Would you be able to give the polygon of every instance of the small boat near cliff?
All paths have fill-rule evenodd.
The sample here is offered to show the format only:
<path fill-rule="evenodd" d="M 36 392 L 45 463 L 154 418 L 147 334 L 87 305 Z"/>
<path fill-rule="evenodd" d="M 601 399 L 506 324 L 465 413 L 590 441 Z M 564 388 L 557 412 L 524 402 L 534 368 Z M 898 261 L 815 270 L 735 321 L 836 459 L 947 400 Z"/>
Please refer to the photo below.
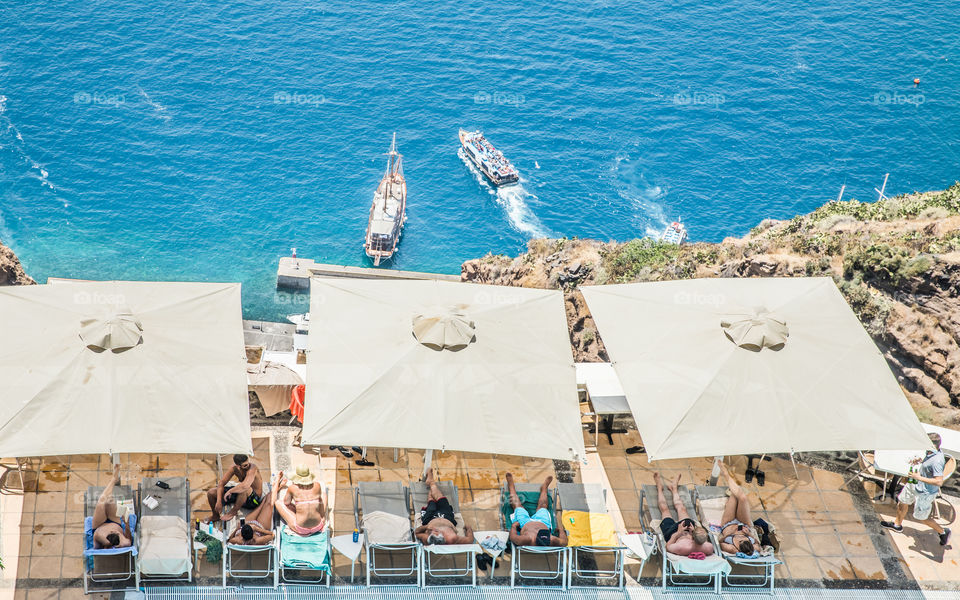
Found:
<path fill-rule="evenodd" d="M 406 218 L 405 210 L 407 189 L 402 167 L 402 156 L 396 149 L 396 136 L 395 132 L 388 156 L 387 168 L 374 194 L 369 216 L 364 245 L 366 255 L 372 259 L 375 266 L 379 266 L 380 262 L 392 258 L 396 252 Z"/>
<path fill-rule="evenodd" d="M 660 235 L 660 241 L 672 244 L 681 245 L 685 243 L 687 239 L 687 232 L 686 228 L 678 218 L 678 221 L 673 222 L 665 228 L 664 232 Z"/>
<path fill-rule="evenodd" d="M 459 129 L 459 137 L 464 154 L 487 178 L 495 186 L 518 182 L 519 178 L 519 173 L 506 157 L 490 143 L 479 130 L 471 132 Z"/>

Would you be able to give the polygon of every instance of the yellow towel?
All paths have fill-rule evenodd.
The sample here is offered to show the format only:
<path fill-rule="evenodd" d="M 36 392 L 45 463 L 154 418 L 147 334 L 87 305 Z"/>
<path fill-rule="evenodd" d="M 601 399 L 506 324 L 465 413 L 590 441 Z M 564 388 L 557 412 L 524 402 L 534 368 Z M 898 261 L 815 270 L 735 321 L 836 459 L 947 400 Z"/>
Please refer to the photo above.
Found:
<path fill-rule="evenodd" d="M 589 513 L 582 511 L 562 511 L 562 526 L 568 531 L 568 546 L 590 546 L 615 547 L 620 545 L 615 530 L 612 518 L 609 514 L 601 513 Z"/>

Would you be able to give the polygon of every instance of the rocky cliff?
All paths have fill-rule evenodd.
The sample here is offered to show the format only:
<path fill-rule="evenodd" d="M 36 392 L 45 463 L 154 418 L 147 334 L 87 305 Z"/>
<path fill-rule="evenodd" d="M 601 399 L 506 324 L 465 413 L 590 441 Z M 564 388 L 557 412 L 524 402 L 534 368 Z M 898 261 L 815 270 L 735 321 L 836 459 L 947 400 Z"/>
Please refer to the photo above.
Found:
<path fill-rule="evenodd" d="M 865 327 L 882 351 L 922 420 L 956 427 L 960 420 L 960 182 L 945 191 L 911 194 L 869 203 L 855 201 L 829 202 L 811 213 L 785 221 L 765 220 L 743 238 L 729 238 L 718 244 L 696 243 L 679 247 L 643 239 L 620 243 L 573 239 L 532 239 L 527 252 L 515 258 L 491 255 L 462 264 L 462 280 L 564 290 L 570 335 L 577 361 L 607 360 L 606 352 L 581 294 L 576 289 L 580 285 L 706 277 L 750 277 L 831 275 Z"/>
<path fill-rule="evenodd" d="M 33 284 L 36 282 L 26 274 L 19 260 L 12 251 L 0 242 L 0 286 L 7 285 L 24 285 Z"/>

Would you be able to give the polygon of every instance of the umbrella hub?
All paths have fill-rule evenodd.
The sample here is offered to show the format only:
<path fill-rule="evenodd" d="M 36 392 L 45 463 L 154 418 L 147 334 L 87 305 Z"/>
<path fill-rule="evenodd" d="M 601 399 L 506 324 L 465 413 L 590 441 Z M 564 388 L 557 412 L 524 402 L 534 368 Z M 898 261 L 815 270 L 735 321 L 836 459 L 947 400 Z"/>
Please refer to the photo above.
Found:
<path fill-rule="evenodd" d="M 118 353 L 128 350 L 142 343 L 143 339 L 142 334 L 143 328 L 141 323 L 132 313 L 129 309 L 118 308 L 112 315 L 101 317 L 82 319 L 79 336 L 87 348 L 98 353 L 107 350 Z"/>
<path fill-rule="evenodd" d="M 466 314 L 464 305 L 457 305 L 452 307 L 432 309 L 416 315 L 412 318 L 412 326 L 413 334 L 419 343 L 432 349 L 440 351 L 445 349 L 454 351 L 463 349 L 475 340 L 476 325 Z"/>
<path fill-rule="evenodd" d="M 759 352 L 765 348 L 776 350 L 783 348 L 789 335 L 789 330 L 785 320 L 770 312 L 764 307 L 755 307 L 752 312 L 728 315 L 721 319 L 721 327 L 729 340 L 741 348 L 755 352 Z"/>

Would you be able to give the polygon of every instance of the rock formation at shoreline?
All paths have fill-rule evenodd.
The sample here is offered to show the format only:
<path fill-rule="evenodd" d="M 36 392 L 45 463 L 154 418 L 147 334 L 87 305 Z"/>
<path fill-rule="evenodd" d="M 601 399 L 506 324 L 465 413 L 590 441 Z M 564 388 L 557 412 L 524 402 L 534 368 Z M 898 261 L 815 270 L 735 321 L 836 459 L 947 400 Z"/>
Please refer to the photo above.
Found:
<path fill-rule="evenodd" d="M 515 258 L 491 255 L 463 263 L 462 280 L 486 283 L 560 289 L 564 290 L 571 341 L 577 361 L 607 360 L 606 352 L 577 285 L 680 279 L 698 277 L 831 276 L 889 362 L 921 420 L 956 427 L 960 421 L 960 182 L 944 191 L 911 194 L 869 203 L 855 201 L 829 202 L 811 213 L 785 221 L 765 220 L 742 238 L 728 238 L 719 244 L 696 243 L 678 247 L 642 239 L 621 243 L 573 239 L 535 239 L 529 243 L 527 252 Z"/>
<path fill-rule="evenodd" d="M 36 282 L 26 274 L 19 260 L 12 250 L 0 243 L 0 286 L 7 285 L 24 285 L 35 284 Z"/>

